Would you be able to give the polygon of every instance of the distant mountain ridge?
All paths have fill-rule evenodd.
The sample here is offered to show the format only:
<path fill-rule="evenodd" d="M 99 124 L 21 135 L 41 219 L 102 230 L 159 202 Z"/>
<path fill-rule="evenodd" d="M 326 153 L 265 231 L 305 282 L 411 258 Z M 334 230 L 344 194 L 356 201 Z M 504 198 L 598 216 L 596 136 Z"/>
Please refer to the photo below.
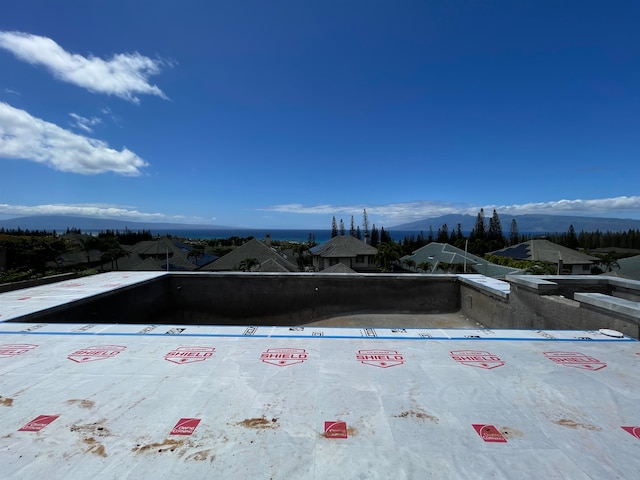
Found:
<path fill-rule="evenodd" d="M 0 220 L 0 228 L 11 229 L 21 228 L 23 230 L 43 230 L 50 231 L 55 230 L 59 233 L 63 233 L 68 229 L 76 228 L 86 231 L 113 230 L 123 230 L 127 228 L 134 231 L 143 230 L 156 230 L 160 229 L 183 230 L 204 229 L 202 230 L 231 229 L 235 227 L 215 225 L 195 224 L 140 222 L 127 220 L 111 219 L 81 216 L 53 215 L 42 215 L 38 216 L 28 216 L 15 218 L 4 220 Z"/>
<path fill-rule="evenodd" d="M 252 230 L 243 227 L 223 226 L 219 225 L 142 222 L 81 216 L 53 215 L 29 216 L 0 220 L 0 228 L 12 229 L 56 231 L 63 234 L 68 228 L 78 228 L 83 231 L 120 230 L 127 228 L 134 231 L 143 230 Z M 503 234 L 509 235 L 512 219 L 516 219 L 519 233 L 558 233 L 567 232 L 572 224 L 577 234 L 581 231 L 590 232 L 598 230 L 603 232 L 610 231 L 619 232 L 631 229 L 640 231 L 640 220 L 597 217 L 565 216 L 531 214 L 514 216 L 499 214 Z M 423 231 L 426 235 L 431 227 L 434 234 L 446 223 L 449 232 L 455 231 L 459 222 L 464 233 L 468 233 L 474 228 L 476 220 L 474 215 L 451 214 L 430 218 L 385 228 L 390 231 Z M 485 227 L 488 228 L 491 214 L 485 214 Z"/>
<path fill-rule="evenodd" d="M 630 219 L 595 217 L 569 216 L 534 214 L 519 215 L 515 216 L 506 214 L 502 215 L 498 212 L 503 234 L 508 235 L 512 221 L 515 217 L 519 233 L 558 233 L 567 232 L 572 224 L 577 234 L 581 231 L 592 232 L 598 230 L 602 232 L 610 231 L 617 232 L 630 230 L 640 230 L 640 220 Z M 456 229 L 459 222 L 463 232 L 470 232 L 475 226 L 477 215 L 450 214 L 437 217 L 429 218 L 399 225 L 389 228 L 389 230 L 411 230 L 428 232 L 430 227 L 434 233 L 446 223 L 449 233 Z M 485 212 L 485 228 L 488 228 L 492 213 Z"/>

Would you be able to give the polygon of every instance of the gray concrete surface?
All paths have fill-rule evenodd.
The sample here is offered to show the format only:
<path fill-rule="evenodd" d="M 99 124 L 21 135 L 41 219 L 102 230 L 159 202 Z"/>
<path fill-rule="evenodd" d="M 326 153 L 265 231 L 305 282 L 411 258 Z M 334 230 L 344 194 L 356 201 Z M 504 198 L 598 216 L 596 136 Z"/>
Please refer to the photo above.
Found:
<path fill-rule="evenodd" d="M 461 328 L 484 328 L 480 324 L 470 319 L 461 313 L 457 312 L 455 313 L 431 314 L 361 314 L 337 316 L 319 321 L 311 322 L 304 325 L 307 326 L 341 327 L 406 328 L 446 328 L 450 329 Z"/>

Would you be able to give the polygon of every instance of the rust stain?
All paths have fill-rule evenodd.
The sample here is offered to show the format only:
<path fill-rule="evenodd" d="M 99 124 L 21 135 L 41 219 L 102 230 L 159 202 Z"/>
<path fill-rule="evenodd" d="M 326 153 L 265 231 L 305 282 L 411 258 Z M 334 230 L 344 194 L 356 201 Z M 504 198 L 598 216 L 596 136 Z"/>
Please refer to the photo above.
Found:
<path fill-rule="evenodd" d="M 8 407 L 11 407 L 13 404 L 14 399 L 13 398 L 0 396 L 0 405 Z"/>
<path fill-rule="evenodd" d="M 95 402 L 91 400 L 85 399 L 70 399 L 65 402 L 69 405 L 76 405 L 82 408 L 93 408 L 95 404 Z"/>
<path fill-rule="evenodd" d="M 523 432 L 508 426 L 500 426 L 498 429 L 503 436 L 507 439 L 512 438 L 520 438 L 524 436 Z"/>
<path fill-rule="evenodd" d="M 132 448 L 132 452 L 141 453 L 156 453 L 154 452 L 161 453 L 168 451 L 172 452 L 186 443 L 184 439 L 183 440 L 165 439 L 162 443 L 139 444 Z"/>
<path fill-rule="evenodd" d="M 429 414 L 421 410 L 406 410 L 395 416 L 397 418 L 403 418 L 412 417 L 424 420 L 428 420 L 434 423 L 439 423 L 439 418 Z"/>
<path fill-rule="evenodd" d="M 249 418 L 237 423 L 237 424 L 246 428 L 259 429 L 275 429 L 279 427 L 278 418 L 274 417 L 270 420 L 263 416 L 261 417 Z"/>
<path fill-rule="evenodd" d="M 206 449 L 194 453 L 189 455 L 185 457 L 185 461 L 204 461 L 208 459 L 211 451 L 212 450 Z M 210 460 L 212 463 L 215 458 L 215 454 L 214 456 L 211 456 Z"/>
<path fill-rule="evenodd" d="M 97 422 L 92 423 L 88 424 L 75 424 L 70 427 L 71 432 L 80 433 L 89 436 L 94 436 L 105 437 L 113 435 L 108 428 L 104 427 L 103 423 L 107 420 L 102 419 Z"/>
<path fill-rule="evenodd" d="M 347 427 L 347 435 L 350 437 L 358 435 L 358 430 L 354 427 Z"/>
<path fill-rule="evenodd" d="M 81 440 L 89 446 L 85 452 L 86 453 L 92 453 L 99 456 L 103 457 L 107 457 L 104 445 L 97 441 L 92 437 L 86 437 Z"/>
<path fill-rule="evenodd" d="M 561 419 L 554 422 L 555 424 L 575 429 L 580 428 L 589 430 L 594 431 L 600 431 L 601 428 L 591 424 L 580 423 L 570 419 Z"/>

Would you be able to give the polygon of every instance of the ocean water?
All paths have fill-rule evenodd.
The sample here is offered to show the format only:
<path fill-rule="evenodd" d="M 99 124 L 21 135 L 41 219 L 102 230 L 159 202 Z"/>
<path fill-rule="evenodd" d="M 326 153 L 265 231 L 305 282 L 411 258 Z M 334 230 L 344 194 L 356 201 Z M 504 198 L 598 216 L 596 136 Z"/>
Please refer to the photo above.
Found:
<path fill-rule="evenodd" d="M 299 242 L 307 242 L 310 234 L 313 234 L 314 238 L 317 243 L 323 243 L 331 239 L 331 230 L 297 230 L 293 229 L 289 230 L 283 229 L 220 229 L 200 230 L 196 229 L 192 230 L 184 229 L 160 229 L 156 230 L 152 229 L 151 231 L 153 235 L 169 235 L 186 238 L 197 239 L 205 239 L 228 238 L 233 236 L 244 237 L 252 236 L 263 241 L 268 233 L 272 240 Z M 421 233 L 418 231 L 408 231 L 400 230 L 396 231 L 390 230 L 388 232 L 394 240 L 399 241 L 410 235 L 417 237 Z"/>

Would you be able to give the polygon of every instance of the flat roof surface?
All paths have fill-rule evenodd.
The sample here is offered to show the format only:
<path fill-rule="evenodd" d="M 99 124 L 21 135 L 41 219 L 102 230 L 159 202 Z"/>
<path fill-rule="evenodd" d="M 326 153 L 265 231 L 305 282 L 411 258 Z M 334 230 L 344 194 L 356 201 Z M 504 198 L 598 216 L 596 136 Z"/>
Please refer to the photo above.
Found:
<path fill-rule="evenodd" d="M 84 277 L 33 287 L 0 293 L 0 322 L 4 322 L 37 312 L 101 294 L 137 284 L 169 274 L 168 272 L 130 272 L 112 272 Z"/>
<path fill-rule="evenodd" d="M 640 469 L 640 343 L 630 338 L 613 338 L 594 331 L 554 331 L 439 329 L 148 325 L 40 324 L 0 323 L 0 460 L 3 478 L 260 478 L 289 479 L 364 478 L 402 479 L 429 478 L 552 478 L 573 479 L 636 478 Z"/>

